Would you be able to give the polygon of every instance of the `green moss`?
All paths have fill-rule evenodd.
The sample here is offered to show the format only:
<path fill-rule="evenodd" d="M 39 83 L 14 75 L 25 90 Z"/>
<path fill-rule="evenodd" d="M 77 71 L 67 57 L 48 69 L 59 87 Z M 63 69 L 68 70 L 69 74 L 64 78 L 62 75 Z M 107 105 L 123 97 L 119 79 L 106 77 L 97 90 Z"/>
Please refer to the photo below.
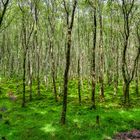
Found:
<path fill-rule="evenodd" d="M 17 94 L 19 93 L 13 92 L 18 95 L 18 100 L 16 103 L 9 101 L 5 93 L 9 90 L 16 91 L 16 84 L 12 81 L 8 81 L 8 83 L 4 81 L 0 84 L 2 84 L 2 92 L 0 96 L 0 107 L 5 107 L 8 109 L 4 112 L 0 111 L 4 118 L 0 122 L 0 137 L 5 136 L 9 140 L 26 140 L 24 139 L 33 140 L 93 140 L 97 140 L 110 139 L 116 132 L 123 131 L 127 131 L 135 128 L 140 130 L 140 112 L 138 99 L 132 92 L 131 96 L 132 102 L 131 100 L 132 106 L 129 108 L 125 108 L 121 105 L 122 91 L 121 93 L 122 88 L 120 85 L 118 95 L 114 97 L 112 93 L 113 87 L 105 87 L 105 95 L 106 97 L 104 102 L 100 102 L 99 94 L 96 94 L 97 106 L 97 110 L 90 110 L 90 106 L 91 102 L 90 97 L 91 95 L 88 87 L 86 82 L 84 82 L 84 89 L 83 86 L 81 91 L 82 97 L 82 104 L 83 105 L 79 106 L 78 101 L 78 96 L 76 87 L 76 81 L 70 81 L 68 101 L 67 119 L 67 123 L 65 126 L 61 126 L 59 122 L 60 122 L 60 118 L 62 106 L 61 100 L 57 103 L 55 103 L 53 95 L 53 90 L 46 90 L 46 88 L 42 83 L 41 88 L 42 97 L 40 100 L 35 97 L 37 97 L 35 85 L 34 83 L 33 88 L 33 94 L 34 98 L 32 102 L 27 101 L 26 107 L 21 109 L 21 100 L 22 94 Z M 96 125 L 96 116 L 99 115 L 100 121 L 100 125 Z M 8 120 L 10 122 L 9 125 L 5 124 L 5 120 Z M 20 83 L 19 85 L 19 89 L 23 89 Z M 96 91 L 98 92 L 98 88 Z M 131 89 L 133 91 L 135 90 Z"/>

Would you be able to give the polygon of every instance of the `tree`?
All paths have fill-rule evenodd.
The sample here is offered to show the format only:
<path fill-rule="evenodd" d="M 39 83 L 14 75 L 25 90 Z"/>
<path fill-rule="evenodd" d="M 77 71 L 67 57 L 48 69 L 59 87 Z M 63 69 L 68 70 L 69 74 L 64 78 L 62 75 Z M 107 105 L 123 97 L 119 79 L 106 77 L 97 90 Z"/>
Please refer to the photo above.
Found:
<path fill-rule="evenodd" d="M 135 88 L 136 88 L 136 95 L 139 96 L 139 76 L 138 77 L 139 63 L 138 63 L 139 62 L 139 59 L 136 60 L 136 74 L 135 74 L 135 78 L 137 79 L 135 81 L 136 83 L 135 83 L 136 85 L 135 85 Z M 136 27 L 137 40 L 138 40 L 138 51 L 139 51 L 139 53 L 140 53 L 140 28 L 139 28 L 140 21 L 138 23 Z M 140 55 L 140 54 L 139 55 Z"/>
<path fill-rule="evenodd" d="M 93 30 L 93 40 L 92 55 L 92 65 L 91 63 L 92 67 L 92 73 L 91 71 L 92 79 L 92 99 L 91 97 L 92 102 L 92 106 L 91 107 L 95 109 L 95 95 L 96 81 L 96 64 L 95 66 L 96 62 L 95 64 L 96 54 L 96 45 L 97 31 L 97 21 L 96 10 L 97 4 L 96 6 L 97 2 L 96 0 L 93 4 L 90 0 L 89 3 L 91 5 L 93 12 L 93 28 L 92 26 Z"/>
<path fill-rule="evenodd" d="M 23 94 L 22 103 L 22 107 L 25 107 L 26 99 L 25 101 L 25 96 L 26 88 L 25 90 L 26 84 L 26 59 L 29 46 L 30 41 L 34 28 L 34 23 L 32 23 L 30 27 L 27 29 L 27 25 L 30 25 L 28 24 L 30 23 L 26 22 L 27 14 L 25 9 L 27 8 L 24 6 L 24 3 L 21 3 L 21 6 L 19 3 L 19 7 L 22 15 L 22 41 L 21 39 L 23 50 L 23 80 L 22 78 L 23 82 Z"/>
<path fill-rule="evenodd" d="M 122 9 L 124 21 L 124 35 L 123 33 L 124 37 L 123 47 L 122 60 L 122 72 L 124 84 L 124 92 L 123 90 L 124 94 L 124 103 L 126 104 L 130 104 L 129 95 L 129 90 L 130 84 L 133 79 L 136 68 L 137 60 L 139 59 L 140 51 L 140 47 L 138 47 L 138 52 L 137 50 L 136 59 L 135 57 L 133 68 L 131 73 L 128 72 L 128 67 L 126 59 L 126 56 L 127 50 L 129 46 L 128 42 L 129 44 L 130 30 L 130 20 L 132 20 L 133 14 L 132 16 L 133 12 L 132 14 L 133 11 L 132 11 L 134 7 L 134 4 L 135 0 L 130 1 L 130 2 L 123 0 L 122 1 Z"/>
<path fill-rule="evenodd" d="M 101 98 L 104 98 L 104 58 L 103 43 L 103 25 L 102 10 L 103 4 L 101 0 L 98 1 L 99 9 L 99 21 L 100 31 L 98 32 L 100 32 L 99 47 L 99 53 L 100 57 L 99 62 L 100 63 L 99 66 L 99 78 L 100 88 L 100 92 Z"/>
<path fill-rule="evenodd" d="M 78 81 L 78 88 L 77 86 L 78 90 L 78 95 L 79 105 L 81 105 L 81 64 L 80 66 L 81 60 L 81 53 L 80 55 L 81 51 L 80 46 L 81 48 L 80 44 L 81 46 L 80 41 L 80 32 L 79 23 L 80 25 L 79 16 L 79 10 L 80 10 L 78 7 L 78 17 L 77 22 L 78 26 L 77 24 L 78 28 L 77 26 L 78 30 L 77 28 L 78 36 L 78 53 L 77 51 L 78 55 L 78 62 L 77 67 Z"/>
<path fill-rule="evenodd" d="M 72 9 L 71 20 L 70 17 L 70 13 L 67 7 L 66 1 L 64 0 L 63 1 L 66 14 L 66 18 L 67 30 L 67 46 L 66 59 L 66 63 L 64 75 L 64 84 L 63 89 L 64 87 L 63 96 L 63 104 L 61 118 L 61 124 L 64 125 L 66 121 L 66 117 L 67 105 L 67 99 L 68 83 L 68 76 L 70 64 L 70 57 L 71 45 L 72 39 L 71 41 L 72 34 L 72 30 L 74 21 L 74 17 L 77 4 L 77 0 L 74 0 Z"/>
<path fill-rule="evenodd" d="M 55 43 L 54 45 L 55 39 L 55 27 L 56 29 L 55 24 L 56 24 L 55 21 L 56 23 L 55 18 L 55 9 L 56 9 L 55 5 L 55 1 L 52 0 L 48 5 L 49 14 L 48 15 L 48 20 L 50 29 L 50 33 L 48 29 L 48 31 L 47 35 L 48 33 L 49 42 L 49 46 L 51 58 L 52 63 L 51 64 L 51 69 L 52 77 L 53 87 L 55 100 L 56 102 L 58 101 L 57 94 L 56 79 L 56 69 L 54 55 L 54 47 Z"/>

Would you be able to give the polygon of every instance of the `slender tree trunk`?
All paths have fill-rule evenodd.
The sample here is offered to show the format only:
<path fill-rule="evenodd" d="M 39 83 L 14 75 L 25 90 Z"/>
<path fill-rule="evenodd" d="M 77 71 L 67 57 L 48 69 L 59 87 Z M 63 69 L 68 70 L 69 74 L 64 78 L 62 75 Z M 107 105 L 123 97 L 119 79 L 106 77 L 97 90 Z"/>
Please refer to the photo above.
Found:
<path fill-rule="evenodd" d="M 108 61 L 110 61 L 109 71 L 108 80 L 108 85 L 111 85 L 113 80 L 114 70 L 113 64 L 112 61 L 115 61 L 114 57 L 115 53 L 114 49 L 114 45 L 113 30 L 113 19 L 112 15 L 113 17 L 112 10 L 112 0 L 110 2 L 110 41 L 109 39 L 110 45 L 109 44 L 110 48 L 110 58 L 108 59 L 112 59 Z"/>
<path fill-rule="evenodd" d="M 40 95 L 40 49 L 38 41 L 38 2 L 40 1 L 36 0 L 35 1 L 34 13 L 35 15 L 34 14 L 35 18 L 35 24 L 36 28 L 35 33 L 35 44 L 37 52 L 37 92 L 39 97 Z"/>
<path fill-rule="evenodd" d="M 67 16 L 67 45 L 66 60 L 66 65 L 64 75 L 64 89 L 63 93 L 64 91 L 63 98 L 63 104 L 61 118 L 61 123 L 63 126 L 66 122 L 66 116 L 67 104 L 67 100 L 68 84 L 68 77 L 70 64 L 70 60 L 71 44 L 72 30 L 74 21 L 74 17 L 77 4 L 77 0 L 74 0 L 73 8 L 71 17 L 71 21 L 70 22 L 69 14 L 70 14 L 68 10 L 66 5 L 66 1 L 64 0 L 63 3 L 64 1 L 64 6 Z"/>
<path fill-rule="evenodd" d="M 135 76 L 135 89 L 137 97 L 139 96 L 139 83 L 138 70 L 139 69 L 138 66 L 138 60 L 137 63 Z"/>
<path fill-rule="evenodd" d="M 68 84 L 68 76 L 70 64 L 70 56 L 71 42 L 71 31 L 73 30 L 69 29 L 68 30 L 67 34 L 68 36 L 67 46 L 66 61 L 66 65 L 64 75 L 64 89 L 63 102 L 63 106 L 61 118 L 61 123 L 64 124 L 65 124 L 66 115 L 67 105 L 67 98 Z"/>
<path fill-rule="evenodd" d="M 128 85 L 129 82 L 127 77 L 126 76 L 126 69 L 125 71 L 126 63 L 126 56 L 127 42 L 128 41 L 126 38 L 126 42 L 125 40 L 124 44 L 125 42 L 123 51 L 122 64 L 122 72 L 124 83 L 123 87 L 124 91 L 123 90 L 124 94 L 124 102 L 125 104 L 128 103 L 127 100 L 127 96 L 130 96 L 127 94 L 129 94 L 128 90 L 129 92 L 129 85 L 128 87 L 129 83 Z"/>
<path fill-rule="evenodd" d="M 78 11 L 78 64 L 77 68 L 78 78 L 78 93 L 79 105 L 81 105 L 81 76 L 80 72 L 81 74 L 81 69 L 80 65 L 81 61 L 79 60 L 81 60 L 80 57 L 81 50 L 80 47 L 81 47 L 80 44 L 80 36 L 79 23 L 80 25 L 79 18 L 79 8 Z"/>
<path fill-rule="evenodd" d="M 136 95 L 139 96 L 139 87 L 138 84 L 139 86 L 138 78 L 139 77 L 136 77 L 135 86 Z"/>
<path fill-rule="evenodd" d="M 77 67 L 78 75 L 78 91 L 79 103 L 81 106 L 81 84 L 80 71 L 80 56 L 78 59 L 78 69 Z"/>
<path fill-rule="evenodd" d="M 136 76 L 135 76 L 136 77 L 135 84 L 137 85 L 135 87 L 136 88 L 136 95 L 139 96 L 139 67 L 140 65 L 139 65 L 139 59 L 137 59 L 137 61 L 136 61 Z M 139 25 L 137 25 L 136 33 L 137 33 L 138 45 L 139 45 L 139 48 L 138 51 L 139 51 L 139 55 L 140 55 L 140 28 L 139 28 Z M 139 57 L 140 57 L 140 56 Z"/>
<path fill-rule="evenodd" d="M 58 101 L 57 96 L 57 92 L 55 79 L 55 74 L 53 72 L 52 76 L 53 74 L 52 79 L 53 77 L 53 85 L 54 91 L 55 99 L 56 103 Z"/>
<path fill-rule="evenodd" d="M 130 102 L 129 95 L 129 90 L 130 84 L 128 81 L 128 83 L 124 83 L 124 103 L 127 104 L 127 102 L 129 106 Z"/>
<path fill-rule="evenodd" d="M 26 103 L 25 99 L 25 95 L 26 81 L 26 54 L 28 53 L 28 49 L 30 41 L 30 39 L 32 35 L 34 27 L 34 23 L 33 26 L 30 28 L 25 27 L 30 24 L 28 23 L 30 22 L 26 22 L 26 16 L 23 6 L 22 8 L 20 4 L 19 3 L 19 7 L 21 11 L 22 15 L 22 38 L 21 42 L 22 40 L 23 54 L 23 96 L 22 103 L 22 107 L 25 107 L 25 103 Z"/>
<path fill-rule="evenodd" d="M 100 87 L 100 92 L 101 98 L 104 98 L 104 62 L 103 47 L 103 23 L 102 19 L 103 21 L 102 16 L 102 11 L 101 4 L 99 1 L 99 3 L 100 7 L 99 5 L 100 9 L 99 19 L 100 29 L 100 39 L 99 43 L 100 57 L 100 69 L 99 67 L 100 71 L 99 77 Z"/>
<path fill-rule="evenodd" d="M 93 19 L 94 17 L 93 21 L 94 19 L 93 23 L 94 21 L 93 32 L 93 42 L 92 55 L 93 59 L 92 57 L 92 108 L 95 108 L 96 107 L 95 102 L 95 95 L 96 81 L 96 67 L 95 63 L 96 55 L 96 30 L 97 26 L 96 11 L 96 7 L 94 7 L 93 11 L 94 9 L 94 12 Z"/>
<path fill-rule="evenodd" d="M 10 77 L 12 78 L 14 75 L 14 57 L 11 53 L 11 57 L 10 68 Z"/>
<path fill-rule="evenodd" d="M 114 83 L 114 94 L 115 96 L 118 92 L 118 83 L 119 73 L 118 68 L 119 70 L 119 44 L 117 44 L 116 53 L 117 51 L 116 56 L 116 66 L 115 70 Z M 116 41 L 116 43 L 117 43 L 117 42 Z"/>
<path fill-rule="evenodd" d="M 57 96 L 57 91 L 55 77 L 56 79 L 55 72 L 55 67 L 54 56 L 53 52 L 54 54 L 53 49 L 53 45 L 51 40 L 50 43 L 50 49 L 51 53 L 52 67 L 51 65 L 52 72 L 52 76 L 53 86 L 55 99 L 56 103 L 58 101 Z"/>
<path fill-rule="evenodd" d="M 37 86 L 38 96 L 40 96 L 40 58 L 39 49 L 38 47 L 37 58 Z"/>
<path fill-rule="evenodd" d="M 30 101 L 32 101 L 32 70 L 30 70 Z"/>
<path fill-rule="evenodd" d="M 57 78 L 56 75 L 57 72 L 56 71 L 55 61 L 54 56 L 54 41 L 53 41 L 55 38 L 55 34 L 54 33 L 55 29 L 54 16 L 49 17 L 48 15 L 48 20 L 50 25 L 51 31 L 50 35 L 48 31 L 47 35 L 48 33 L 49 43 L 50 54 L 51 60 L 51 73 L 53 85 L 53 90 L 56 103 L 58 101 L 57 94 L 56 79 Z M 52 4 L 54 4 L 53 2 Z M 53 10 L 52 12 L 54 12 Z"/>
<path fill-rule="evenodd" d="M 25 107 L 25 101 L 26 103 L 25 98 L 25 93 L 26 83 L 25 79 L 26 73 L 26 50 L 24 50 L 23 59 L 23 94 L 22 103 L 22 107 Z"/>
<path fill-rule="evenodd" d="M 29 99 L 31 102 L 32 98 L 32 70 L 31 57 L 30 51 L 28 51 L 28 67 L 29 73 L 28 71 L 29 75 L 29 86 L 30 90 Z"/>

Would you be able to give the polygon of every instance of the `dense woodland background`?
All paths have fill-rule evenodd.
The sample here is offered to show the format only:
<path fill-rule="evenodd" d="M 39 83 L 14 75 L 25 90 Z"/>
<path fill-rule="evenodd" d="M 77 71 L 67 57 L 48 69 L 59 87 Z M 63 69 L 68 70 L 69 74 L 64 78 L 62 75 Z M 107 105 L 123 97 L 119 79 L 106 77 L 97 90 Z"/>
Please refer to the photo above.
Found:
<path fill-rule="evenodd" d="M 95 133 L 95 140 L 103 139 L 103 134 L 108 129 L 111 130 L 106 134 L 111 136 L 117 132 L 122 130 L 122 127 L 107 126 L 106 114 L 106 110 L 116 109 L 111 112 L 108 121 L 113 120 L 110 116 L 114 119 L 116 113 L 116 118 L 114 120 L 119 122 L 112 122 L 113 125 L 118 123 L 118 126 L 123 126 L 120 120 L 126 119 L 125 115 L 129 118 L 124 124 L 127 131 L 137 127 L 139 129 L 140 120 L 138 118 L 140 103 L 139 104 L 140 96 L 139 90 L 140 86 L 139 80 L 140 76 L 140 0 L 0 0 L 0 82 L 1 112 L 0 117 L 7 118 L 6 111 L 10 110 L 14 107 L 26 112 L 31 112 L 25 109 L 34 106 L 38 111 L 47 110 L 50 115 L 50 123 L 52 114 L 58 114 L 54 117 L 54 122 L 61 122 L 53 125 L 60 128 L 49 128 L 53 131 L 46 131 L 48 139 L 65 139 L 67 132 L 79 129 L 82 133 L 78 135 L 70 135 L 67 139 L 81 139 L 88 130 L 80 130 L 85 126 L 90 129 L 91 133 L 89 133 L 85 139 L 91 139 Z M 59 127 L 67 122 L 71 122 L 72 126 L 67 126 L 64 137 L 60 137 L 51 135 L 55 129 L 61 129 L 60 132 L 65 130 Z M 76 119 L 77 121 L 72 123 L 73 114 L 80 112 L 81 118 L 86 120 L 92 119 L 88 125 L 80 123 L 80 119 Z M 9 125 L 13 122 L 14 112 L 11 112 L 11 118 L 6 119 Z M 14 129 L 11 137 L 8 133 L 9 139 L 12 138 L 22 139 L 22 137 L 14 137 Z M 2 128 L 5 136 L 8 132 L 3 123 Z M 126 113 L 122 118 L 117 115 L 121 111 Z M 45 135 L 40 136 L 42 132 L 38 132 L 38 138 L 44 139 Z M 100 121 L 104 119 L 105 124 L 100 125 Z M 138 121 L 132 124 L 128 121 L 132 120 Z M 52 112 L 47 108 L 51 105 Z M 68 120 L 65 118 L 68 110 Z M 92 135 L 92 129 L 97 131 Z M 92 115 L 84 117 L 85 114 Z M 98 132 L 102 134 L 99 138 Z M 21 116 L 25 114 L 22 111 Z M 34 125 L 34 121 L 30 124 Z M 24 108 L 18 108 L 22 106 Z M 27 136 L 23 135 L 23 138 Z M 3 109 L 4 107 L 6 112 Z"/>

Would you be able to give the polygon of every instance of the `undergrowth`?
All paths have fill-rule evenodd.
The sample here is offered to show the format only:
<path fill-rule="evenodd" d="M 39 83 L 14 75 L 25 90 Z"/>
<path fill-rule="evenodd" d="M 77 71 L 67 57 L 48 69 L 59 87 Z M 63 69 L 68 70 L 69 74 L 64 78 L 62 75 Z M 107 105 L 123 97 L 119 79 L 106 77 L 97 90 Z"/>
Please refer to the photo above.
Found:
<path fill-rule="evenodd" d="M 2 80 L 0 84 L 0 116 L 2 116 L 0 119 L 0 138 L 4 137 L 8 140 L 103 140 L 112 139 L 113 135 L 119 132 L 127 131 L 133 129 L 140 129 L 140 103 L 138 102 L 140 98 L 135 95 L 134 89 L 132 84 L 131 91 L 131 106 L 125 108 L 122 104 L 122 100 L 123 96 L 122 91 L 122 86 L 120 83 L 117 95 L 114 97 L 113 91 L 113 87 L 106 85 L 105 88 L 105 100 L 101 101 L 99 97 L 99 87 L 97 84 L 96 95 L 96 110 L 91 110 L 90 106 L 91 102 L 91 90 L 86 81 L 84 81 L 81 91 L 82 101 L 81 105 L 78 103 L 77 82 L 76 80 L 71 80 L 69 84 L 68 106 L 67 115 L 67 122 L 65 126 L 60 126 L 60 118 L 62 106 L 62 100 L 61 96 L 57 103 L 54 101 L 53 92 L 51 85 L 47 88 L 41 83 L 41 97 L 39 100 L 37 97 L 36 84 L 33 84 L 33 101 L 29 102 L 29 90 L 27 86 L 26 90 L 26 107 L 21 109 L 22 93 L 22 83 L 15 80 Z M 13 102 L 8 99 L 7 94 L 10 90 L 11 91 L 18 96 L 17 102 Z M 100 120 L 99 124 L 96 123 L 96 117 L 99 116 Z M 57 87 L 60 85 L 57 83 Z M 59 93 L 60 95 L 63 93 Z"/>

